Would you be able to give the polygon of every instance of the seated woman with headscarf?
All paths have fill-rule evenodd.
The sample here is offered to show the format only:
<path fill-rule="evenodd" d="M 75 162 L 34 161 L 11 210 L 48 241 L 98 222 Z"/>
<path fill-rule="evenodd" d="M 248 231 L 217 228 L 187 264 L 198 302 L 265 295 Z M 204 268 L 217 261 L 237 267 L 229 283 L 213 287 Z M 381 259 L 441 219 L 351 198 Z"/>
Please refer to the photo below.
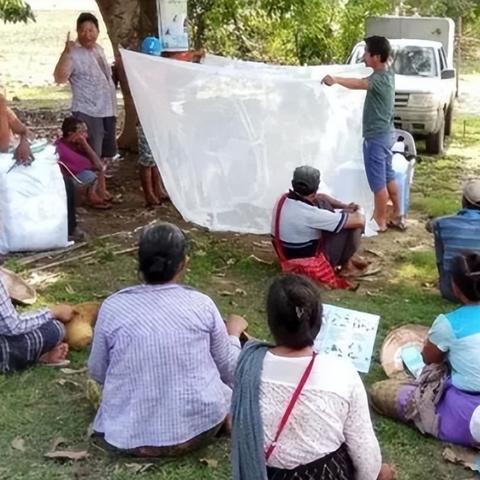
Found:
<path fill-rule="evenodd" d="M 146 230 L 139 242 L 139 269 L 145 283 L 124 289 L 108 297 L 101 306 L 95 328 L 91 353 L 88 364 L 90 375 L 103 386 L 102 400 L 94 422 L 94 430 L 112 447 L 139 456 L 178 455 L 199 446 L 219 432 L 229 412 L 234 371 L 240 351 L 239 337 L 247 325 L 244 319 L 233 315 L 225 324 L 215 304 L 208 296 L 179 283 L 186 267 L 186 239 L 181 230 L 172 224 L 164 223 Z"/>
<path fill-rule="evenodd" d="M 365 390 L 358 374 L 349 361 L 335 356 L 315 353 L 313 349 L 314 340 L 321 329 L 322 307 L 317 287 L 306 276 L 286 275 L 275 280 L 270 288 L 267 299 L 267 314 L 268 324 L 275 341 L 275 346 L 251 341 L 247 343 L 240 357 L 235 376 L 234 394 L 232 402 L 232 459 L 234 480 L 294 479 L 299 480 L 368 480 L 393 478 L 389 465 L 382 466 L 380 449 L 372 427 Z"/>
<path fill-rule="evenodd" d="M 468 446 L 478 446 L 480 442 L 480 255 L 473 253 L 456 256 L 451 262 L 452 291 L 463 305 L 450 313 L 438 315 L 430 330 L 422 352 L 423 360 L 427 365 L 415 383 L 408 384 L 392 380 L 386 380 L 373 385 L 371 395 L 373 405 L 380 413 L 405 422 L 413 422 L 423 433 L 427 433 L 443 441 Z"/>

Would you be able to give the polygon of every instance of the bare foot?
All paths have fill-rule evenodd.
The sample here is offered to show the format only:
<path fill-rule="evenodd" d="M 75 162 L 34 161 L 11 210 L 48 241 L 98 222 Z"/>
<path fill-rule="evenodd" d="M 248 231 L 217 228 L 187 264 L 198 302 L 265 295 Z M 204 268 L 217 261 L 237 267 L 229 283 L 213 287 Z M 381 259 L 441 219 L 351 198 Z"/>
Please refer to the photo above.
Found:
<path fill-rule="evenodd" d="M 68 344 L 63 342 L 56 345 L 53 349 L 46 353 L 41 356 L 39 360 L 40 363 L 53 364 L 60 363 L 67 359 L 66 358 L 68 354 L 69 348 Z"/>
<path fill-rule="evenodd" d="M 353 255 L 350 260 L 354 267 L 358 269 L 363 270 L 367 268 L 370 264 L 372 262 L 370 262 L 364 258 L 359 255 Z"/>
<path fill-rule="evenodd" d="M 360 269 L 356 267 L 352 259 L 345 264 L 341 267 L 340 271 L 340 275 L 344 277 L 353 277 L 358 276 L 362 274 L 364 269 Z"/>
<path fill-rule="evenodd" d="M 161 203 L 161 202 L 155 195 L 151 194 L 145 194 L 146 206 L 146 207 L 150 207 L 160 205 Z"/>

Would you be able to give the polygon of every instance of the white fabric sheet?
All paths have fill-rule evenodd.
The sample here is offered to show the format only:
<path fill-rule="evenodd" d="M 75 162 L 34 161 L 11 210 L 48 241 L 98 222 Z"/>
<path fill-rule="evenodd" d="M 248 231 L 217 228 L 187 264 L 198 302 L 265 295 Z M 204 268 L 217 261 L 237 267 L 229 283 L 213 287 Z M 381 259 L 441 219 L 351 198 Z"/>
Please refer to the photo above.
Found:
<path fill-rule="evenodd" d="M 362 65 L 348 66 L 287 67 L 231 60 L 208 55 L 205 64 L 195 64 L 121 50 L 129 83 L 142 125 L 172 201 L 185 219 L 215 231 L 269 233 L 272 208 L 279 195 L 288 190 L 294 168 L 305 163 L 319 168 L 322 174 L 321 190 L 345 201 L 355 201 L 363 206 L 368 215 L 372 210 L 372 198 L 364 172 L 361 148 L 361 118 L 365 92 L 348 90 L 338 86 L 329 88 L 319 83 L 326 73 L 337 72 L 347 76 L 366 76 L 370 72 Z"/>

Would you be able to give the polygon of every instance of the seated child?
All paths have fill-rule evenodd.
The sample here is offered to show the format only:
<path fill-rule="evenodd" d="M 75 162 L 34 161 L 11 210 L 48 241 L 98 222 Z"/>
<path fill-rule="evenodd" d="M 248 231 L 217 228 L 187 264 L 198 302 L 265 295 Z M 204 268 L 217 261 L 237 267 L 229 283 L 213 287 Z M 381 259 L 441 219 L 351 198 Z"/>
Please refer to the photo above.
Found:
<path fill-rule="evenodd" d="M 92 207 L 103 209 L 112 207 L 109 202 L 113 197 L 106 191 L 105 168 L 98 156 L 88 143 L 88 134 L 87 125 L 82 121 L 73 117 L 68 117 L 63 121 L 62 128 L 62 137 L 56 143 L 60 164 L 64 175 L 72 177 L 78 184 L 86 187 L 86 204 Z"/>

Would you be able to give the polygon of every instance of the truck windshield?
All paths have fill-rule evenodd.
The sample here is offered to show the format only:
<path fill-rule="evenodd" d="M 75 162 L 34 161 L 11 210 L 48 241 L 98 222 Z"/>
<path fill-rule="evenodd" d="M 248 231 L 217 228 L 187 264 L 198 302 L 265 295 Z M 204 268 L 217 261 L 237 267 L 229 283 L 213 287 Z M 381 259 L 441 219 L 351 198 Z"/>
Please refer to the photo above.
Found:
<path fill-rule="evenodd" d="M 400 48 L 396 47 L 392 48 L 393 69 L 396 74 L 412 76 L 437 77 L 437 69 L 434 49 L 430 47 L 421 47 L 412 45 Z M 350 63 L 363 63 L 364 46 L 360 45 L 353 53 L 351 57 Z"/>
<path fill-rule="evenodd" d="M 393 69 L 397 74 L 404 75 L 413 76 L 415 75 L 429 77 L 435 77 L 437 74 L 434 52 L 433 48 L 413 46 L 406 46 L 393 52 Z"/>

